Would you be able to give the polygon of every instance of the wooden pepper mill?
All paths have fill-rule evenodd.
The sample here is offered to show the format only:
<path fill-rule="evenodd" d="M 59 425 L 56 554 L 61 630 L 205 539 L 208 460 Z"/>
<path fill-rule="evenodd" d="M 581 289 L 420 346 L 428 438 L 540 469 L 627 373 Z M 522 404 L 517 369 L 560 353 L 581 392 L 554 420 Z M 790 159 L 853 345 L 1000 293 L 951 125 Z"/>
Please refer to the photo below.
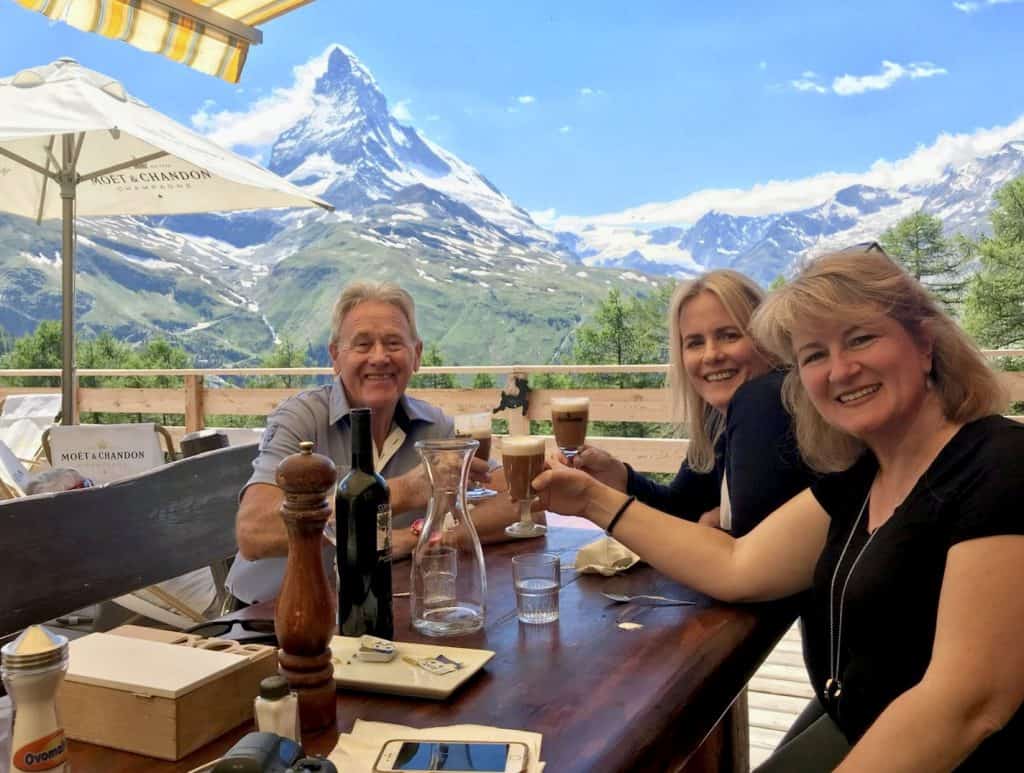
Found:
<path fill-rule="evenodd" d="M 324 526 L 331 513 L 328 495 L 336 480 L 336 467 L 328 457 L 313 453 L 313 442 L 300 442 L 300 453 L 287 456 L 276 469 L 276 483 L 285 492 L 281 513 L 288 532 L 289 548 L 284 578 L 275 609 L 275 630 L 280 648 L 278 652 L 279 670 L 298 695 L 301 730 L 308 733 L 336 725 L 336 692 L 329 643 L 336 627 L 333 598 L 323 564 L 322 551 Z"/>

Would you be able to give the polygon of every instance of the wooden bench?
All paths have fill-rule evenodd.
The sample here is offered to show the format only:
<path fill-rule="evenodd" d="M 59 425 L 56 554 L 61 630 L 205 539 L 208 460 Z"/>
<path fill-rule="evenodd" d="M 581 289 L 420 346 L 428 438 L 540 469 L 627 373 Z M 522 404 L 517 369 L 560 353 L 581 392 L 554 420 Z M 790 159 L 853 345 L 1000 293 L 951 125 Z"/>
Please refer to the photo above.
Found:
<path fill-rule="evenodd" d="M 0 636 L 55 617 L 232 557 L 236 550 L 234 525 L 238 493 L 251 474 L 255 445 L 226 448 L 174 462 L 139 475 L 103 486 L 0 502 Z"/>

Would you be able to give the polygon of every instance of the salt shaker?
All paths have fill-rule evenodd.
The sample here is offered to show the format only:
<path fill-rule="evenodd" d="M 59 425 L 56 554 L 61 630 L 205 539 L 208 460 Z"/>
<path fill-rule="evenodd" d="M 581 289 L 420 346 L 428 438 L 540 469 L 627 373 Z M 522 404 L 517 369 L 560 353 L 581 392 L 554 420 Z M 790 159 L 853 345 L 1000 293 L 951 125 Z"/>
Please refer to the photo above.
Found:
<path fill-rule="evenodd" d="M 254 702 L 257 731 L 274 733 L 301 744 L 298 705 L 298 698 L 290 689 L 287 681 L 284 677 L 276 675 L 264 678 L 260 683 L 260 693 Z"/>
<path fill-rule="evenodd" d="M 12 772 L 46 770 L 55 773 L 67 773 L 72 769 L 68 760 L 65 734 L 56 709 L 56 694 L 68 666 L 68 641 L 66 637 L 53 633 L 41 626 L 32 626 L 0 650 L 0 672 L 5 686 L 14 703 L 15 715 L 10 759 Z"/>

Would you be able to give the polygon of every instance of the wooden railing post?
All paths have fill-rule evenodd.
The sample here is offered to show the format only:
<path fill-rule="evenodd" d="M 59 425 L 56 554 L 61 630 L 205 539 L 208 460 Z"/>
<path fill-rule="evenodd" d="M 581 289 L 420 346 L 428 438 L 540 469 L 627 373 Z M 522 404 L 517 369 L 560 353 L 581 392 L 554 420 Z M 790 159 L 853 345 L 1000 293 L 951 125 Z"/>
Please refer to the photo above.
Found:
<path fill-rule="evenodd" d="M 205 426 L 203 404 L 204 377 L 200 375 L 185 375 L 184 379 L 185 399 L 185 427 L 187 433 L 201 429 Z"/>
<path fill-rule="evenodd" d="M 508 430 L 510 435 L 530 435 L 530 421 L 529 417 L 523 409 L 519 408 L 505 410 L 508 423 Z M 519 378 L 526 380 L 528 379 L 528 374 L 523 372 L 513 371 L 511 375 L 512 379 Z"/>

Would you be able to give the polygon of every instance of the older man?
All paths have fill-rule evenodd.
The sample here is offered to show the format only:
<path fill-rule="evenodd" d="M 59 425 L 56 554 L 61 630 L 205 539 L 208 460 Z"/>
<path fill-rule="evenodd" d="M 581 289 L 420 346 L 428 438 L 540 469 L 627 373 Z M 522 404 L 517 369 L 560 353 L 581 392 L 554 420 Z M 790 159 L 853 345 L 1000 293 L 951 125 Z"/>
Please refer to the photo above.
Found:
<path fill-rule="evenodd" d="M 313 440 L 316 451 L 332 458 L 342 475 L 351 467 L 350 409 L 360 407 L 373 408 L 372 430 L 377 471 L 388 480 L 394 519 L 393 551 L 396 556 L 408 555 L 418 541 L 413 522 L 425 507 L 430 489 L 414 443 L 419 440 L 453 436 L 453 422 L 440 409 L 404 394 L 410 379 L 420 366 L 422 343 L 417 333 L 413 298 L 404 290 L 392 283 L 356 282 L 344 288 L 335 306 L 329 350 L 336 378 L 330 385 L 300 393 L 282 403 L 269 418 L 253 473 L 242 492 L 236 525 L 239 554 L 227 581 L 234 596 L 251 603 L 275 597 L 282 581 L 288 545 L 286 532 L 279 511 L 284 495 L 274 482 L 275 468 L 283 458 L 298 451 L 301 440 Z M 495 539 L 516 516 L 507 497 L 498 496 L 474 508 L 473 519 L 483 539 Z M 486 463 L 474 459 L 474 474 L 486 477 Z M 494 485 L 501 490 L 504 482 L 496 471 Z M 330 558 L 329 544 L 325 550 L 325 561 Z"/>

